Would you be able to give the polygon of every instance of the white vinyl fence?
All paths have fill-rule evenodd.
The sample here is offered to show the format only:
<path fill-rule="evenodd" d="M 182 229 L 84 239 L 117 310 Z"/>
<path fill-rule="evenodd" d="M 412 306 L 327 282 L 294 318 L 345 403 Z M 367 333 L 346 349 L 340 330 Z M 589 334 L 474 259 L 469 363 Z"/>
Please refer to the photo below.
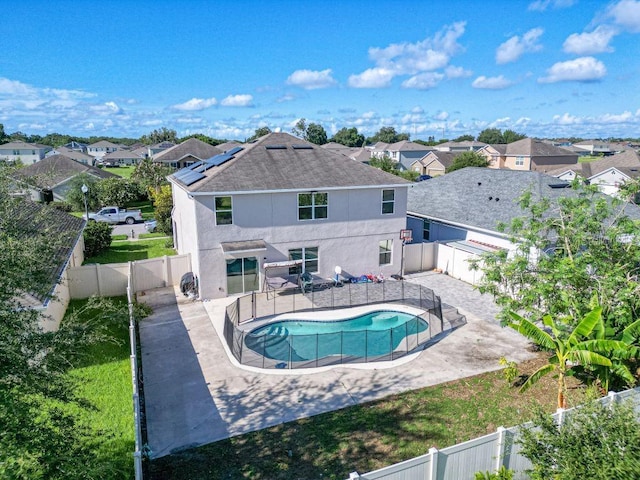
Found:
<path fill-rule="evenodd" d="M 131 262 L 132 287 L 134 293 L 151 289 L 178 285 L 182 276 L 191 270 L 190 255 L 165 256 L 163 257 L 116 264 L 94 264 L 77 267 L 69 267 L 68 272 L 68 282 L 71 299 L 80 299 L 87 298 L 93 295 L 104 296 L 117 296 L 126 295 L 129 279 L 129 265 Z"/>
<path fill-rule="evenodd" d="M 431 447 L 428 454 L 364 474 L 354 472 L 350 474 L 349 480 L 359 479 L 366 480 L 472 480 L 476 472 L 497 472 L 502 465 L 515 472 L 514 480 L 522 480 L 530 478 L 523 472 L 531 467 L 529 460 L 520 454 L 520 448 L 517 443 L 519 426 L 508 428 L 501 427 L 494 433 L 439 450 Z M 605 405 L 618 402 L 629 401 L 634 405 L 636 413 L 640 415 L 640 386 L 638 388 L 617 393 L 610 392 L 608 396 L 597 400 Z M 553 416 L 557 424 L 561 424 L 575 409 L 559 409 Z"/>
<path fill-rule="evenodd" d="M 479 255 L 462 250 L 446 244 L 438 244 L 437 249 L 437 268 L 452 277 L 473 285 L 477 284 L 481 278 L 482 274 L 481 270 L 471 270 L 469 261 L 478 259 Z"/>
<path fill-rule="evenodd" d="M 437 244 L 433 242 L 429 243 L 419 243 L 407 244 L 404 248 L 404 274 L 415 273 L 430 270 L 436 268 L 438 251 L 437 248 Z"/>

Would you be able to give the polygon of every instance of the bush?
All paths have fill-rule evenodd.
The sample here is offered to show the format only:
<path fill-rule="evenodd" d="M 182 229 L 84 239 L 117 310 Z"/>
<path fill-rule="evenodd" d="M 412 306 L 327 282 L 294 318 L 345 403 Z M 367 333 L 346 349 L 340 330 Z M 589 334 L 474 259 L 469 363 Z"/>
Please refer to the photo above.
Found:
<path fill-rule="evenodd" d="M 112 239 L 111 235 L 112 227 L 108 223 L 91 221 L 86 226 L 84 232 L 85 252 L 85 256 L 89 257 L 97 255 L 106 250 L 110 247 Z"/>
<path fill-rule="evenodd" d="M 50 205 L 58 210 L 66 212 L 71 212 L 73 209 L 70 203 L 59 201 L 55 201 L 50 204 Z"/>

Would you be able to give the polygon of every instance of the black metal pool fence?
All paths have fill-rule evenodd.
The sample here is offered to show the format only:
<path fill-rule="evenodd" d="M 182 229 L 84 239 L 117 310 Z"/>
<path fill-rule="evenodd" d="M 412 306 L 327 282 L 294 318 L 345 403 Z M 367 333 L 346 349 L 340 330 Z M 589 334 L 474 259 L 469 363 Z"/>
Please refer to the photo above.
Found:
<path fill-rule="evenodd" d="M 341 364 L 377 362 L 395 360 L 419 349 L 444 330 L 441 300 L 432 290 L 423 286 L 399 280 L 380 283 L 349 283 L 339 287 L 331 287 L 302 294 L 299 289 L 282 291 L 268 294 L 255 292 L 238 298 L 226 308 L 224 331 L 225 340 L 236 360 L 244 365 L 268 369 L 285 369 L 311 368 Z M 331 310 L 382 303 L 397 303 L 414 307 L 423 311 L 420 315 L 403 325 L 382 331 L 361 331 L 359 336 L 353 336 L 354 332 L 343 332 L 307 335 L 273 335 L 269 334 L 253 335 L 247 330 L 240 327 L 246 321 L 287 313 Z M 380 344 L 390 347 L 381 351 Z M 354 347 L 353 341 L 363 343 Z M 304 353 L 297 352 L 303 345 Z M 429 327 L 424 329 L 424 321 Z"/>

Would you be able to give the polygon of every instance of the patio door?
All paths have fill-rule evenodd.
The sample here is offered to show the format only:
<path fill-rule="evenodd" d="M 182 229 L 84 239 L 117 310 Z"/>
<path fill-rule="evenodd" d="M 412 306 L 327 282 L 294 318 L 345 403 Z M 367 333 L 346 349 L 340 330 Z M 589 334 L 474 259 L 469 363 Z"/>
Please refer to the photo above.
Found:
<path fill-rule="evenodd" d="M 256 257 L 248 257 L 244 258 L 227 259 L 227 291 L 229 295 L 250 292 L 258 289 L 259 284 L 258 279 L 258 262 Z"/>

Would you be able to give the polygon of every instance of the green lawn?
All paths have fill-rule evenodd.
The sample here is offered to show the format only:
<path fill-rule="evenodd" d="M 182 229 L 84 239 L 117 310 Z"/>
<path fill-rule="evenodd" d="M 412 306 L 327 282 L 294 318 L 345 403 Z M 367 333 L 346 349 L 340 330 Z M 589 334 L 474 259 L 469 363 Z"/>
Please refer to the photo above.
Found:
<path fill-rule="evenodd" d="M 148 201 L 136 202 L 132 203 L 127 206 L 128 209 L 140 209 L 143 219 L 146 220 L 154 218 L 155 213 L 153 204 L 149 199 Z"/>
<path fill-rule="evenodd" d="M 88 360 L 84 364 L 75 366 L 68 374 L 77 381 L 77 394 L 88 401 L 88 408 L 76 407 L 72 408 L 78 419 L 80 427 L 87 427 L 89 433 L 84 439 L 87 450 L 91 451 L 95 461 L 94 466 L 99 465 L 102 479 L 125 479 L 133 477 L 134 428 L 131 377 L 129 354 L 130 350 L 128 341 L 129 335 L 126 299 L 120 298 L 116 300 L 122 304 L 122 320 L 111 324 L 108 333 L 113 340 L 88 347 Z M 70 303 L 68 312 L 83 306 L 87 300 L 75 300 Z"/>
<path fill-rule="evenodd" d="M 151 461 L 149 479 L 175 480 L 223 478 L 263 480 L 328 479 L 344 480 L 355 470 L 362 473 L 383 467 L 427 453 L 430 447 L 442 448 L 494 432 L 500 426 L 513 426 L 533 418 L 534 405 L 542 405 L 549 413 L 555 410 L 556 395 L 554 378 L 546 378 L 523 395 L 507 385 L 501 372 L 494 372 L 390 397 L 384 399 L 293 422 L 174 454 Z M 525 372 L 531 373 L 545 360 L 541 357 L 525 366 Z M 573 390 L 571 400 L 580 398 L 582 392 Z"/>
<path fill-rule="evenodd" d="M 113 168 L 104 167 L 104 170 L 124 178 L 130 178 L 135 169 L 135 166 L 122 166 Z"/>
<path fill-rule="evenodd" d="M 117 241 L 113 242 L 108 250 L 97 256 L 93 257 L 89 257 L 85 259 L 85 264 L 96 263 L 102 264 L 113 263 L 120 263 L 139 260 L 161 257 L 165 255 L 176 255 L 175 249 L 166 247 L 168 238 L 160 238 L 158 239 L 148 239 L 133 241 Z"/>
<path fill-rule="evenodd" d="M 585 156 L 580 156 L 578 160 L 579 163 L 586 163 L 601 159 L 604 157 L 601 155 L 589 155 Z"/>

